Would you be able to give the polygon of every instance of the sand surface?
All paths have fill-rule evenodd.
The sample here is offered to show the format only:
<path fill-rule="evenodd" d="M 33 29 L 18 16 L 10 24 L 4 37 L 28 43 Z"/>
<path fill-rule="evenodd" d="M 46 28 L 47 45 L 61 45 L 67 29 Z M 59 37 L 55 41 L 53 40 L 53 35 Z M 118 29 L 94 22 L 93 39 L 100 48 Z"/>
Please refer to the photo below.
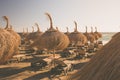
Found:
<path fill-rule="evenodd" d="M 0 80 L 51 80 L 50 75 L 49 68 L 44 68 L 46 69 L 39 70 L 35 72 L 33 69 L 32 67 L 31 69 L 31 65 L 30 63 L 38 59 L 43 59 L 49 62 L 50 62 L 52 58 L 53 58 L 51 54 L 46 54 L 42 55 L 35 55 L 33 56 L 29 55 L 22 61 L 18 63 L 16 63 L 16 62 L 3 65 L 0 65 Z M 57 76 L 51 79 L 54 80 L 66 80 L 68 76 L 72 75 L 79 69 L 87 62 L 90 60 L 88 59 L 81 59 L 79 60 L 64 60 L 68 63 L 70 63 L 70 62 L 75 64 L 75 67 L 73 71 L 69 72 L 67 76 L 61 75 Z M 57 53 L 56 58 L 62 59 L 61 60 L 65 58 L 60 58 L 60 57 Z"/>

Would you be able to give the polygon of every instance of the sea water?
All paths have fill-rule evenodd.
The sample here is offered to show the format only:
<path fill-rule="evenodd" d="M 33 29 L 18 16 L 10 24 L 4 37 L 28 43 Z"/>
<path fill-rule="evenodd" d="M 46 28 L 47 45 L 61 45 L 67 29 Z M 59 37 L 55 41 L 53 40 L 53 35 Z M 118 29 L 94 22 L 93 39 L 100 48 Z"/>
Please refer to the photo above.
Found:
<path fill-rule="evenodd" d="M 103 32 L 102 34 L 102 38 L 98 39 L 104 43 L 102 44 L 105 44 L 109 42 L 114 34 L 118 33 L 116 32 Z"/>

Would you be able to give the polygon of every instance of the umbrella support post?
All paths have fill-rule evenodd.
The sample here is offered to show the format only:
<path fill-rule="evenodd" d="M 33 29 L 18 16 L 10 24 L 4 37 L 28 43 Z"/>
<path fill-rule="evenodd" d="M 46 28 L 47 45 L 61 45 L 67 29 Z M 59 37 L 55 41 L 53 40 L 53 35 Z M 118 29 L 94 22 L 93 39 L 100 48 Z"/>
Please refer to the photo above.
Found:
<path fill-rule="evenodd" d="M 53 50 L 53 64 L 55 68 L 55 61 L 54 63 L 55 55 L 55 50 Z"/>
<path fill-rule="evenodd" d="M 53 58 L 55 58 L 55 50 L 53 50 Z"/>

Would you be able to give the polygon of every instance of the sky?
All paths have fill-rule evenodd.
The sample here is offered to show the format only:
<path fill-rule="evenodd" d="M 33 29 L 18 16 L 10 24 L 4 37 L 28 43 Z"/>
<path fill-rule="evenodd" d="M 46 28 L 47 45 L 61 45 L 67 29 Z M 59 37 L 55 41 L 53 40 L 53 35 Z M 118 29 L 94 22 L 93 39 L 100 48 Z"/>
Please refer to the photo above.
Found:
<path fill-rule="evenodd" d="M 28 27 L 29 32 L 33 31 L 32 30 L 32 26 L 34 26 L 36 31 L 35 23 L 38 23 L 40 26 L 41 31 L 46 31 L 49 26 L 49 20 L 47 16 L 45 14 L 46 12 L 51 14 L 53 21 L 53 23 L 54 27 L 58 27 L 60 31 L 65 32 L 66 32 L 66 27 L 68 27 L 70 32 L 73 32 L 74 30 L 74 21 L 76 21 L 78 25 L 78 31 L 83 32 L 85 32 L 85 26 L 89 27 L 88 28 L 88 32 L 90 32 L 90 28 L 93 27 L 94 29 L 95 25 L 97 27 L 99 32 L 119 32 L 120 30 L 120 0 L 0 0 L 0 27 L 5 27 L 6 23 L 2 16 L 8 16 L 10 20 L 10 23 L 17 32 L 22 32 L 24 27 L 25 31 Z"/>

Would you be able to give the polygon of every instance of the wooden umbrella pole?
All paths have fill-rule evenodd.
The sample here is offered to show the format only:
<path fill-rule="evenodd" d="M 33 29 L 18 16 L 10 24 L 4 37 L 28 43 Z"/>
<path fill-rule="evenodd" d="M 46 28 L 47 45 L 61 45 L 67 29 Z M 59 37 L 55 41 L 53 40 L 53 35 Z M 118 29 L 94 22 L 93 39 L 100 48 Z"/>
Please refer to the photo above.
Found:
<path fill-rule="evenodd" d="M 55 49 L 53 49 L 53 57 L 55 60 Z"/>
<path fill-rule="evenodd" d="M 55 49 L 53 49 L 53 64 L 55 67 L 55 60 L 54 62 L 55 58 Z"/>

